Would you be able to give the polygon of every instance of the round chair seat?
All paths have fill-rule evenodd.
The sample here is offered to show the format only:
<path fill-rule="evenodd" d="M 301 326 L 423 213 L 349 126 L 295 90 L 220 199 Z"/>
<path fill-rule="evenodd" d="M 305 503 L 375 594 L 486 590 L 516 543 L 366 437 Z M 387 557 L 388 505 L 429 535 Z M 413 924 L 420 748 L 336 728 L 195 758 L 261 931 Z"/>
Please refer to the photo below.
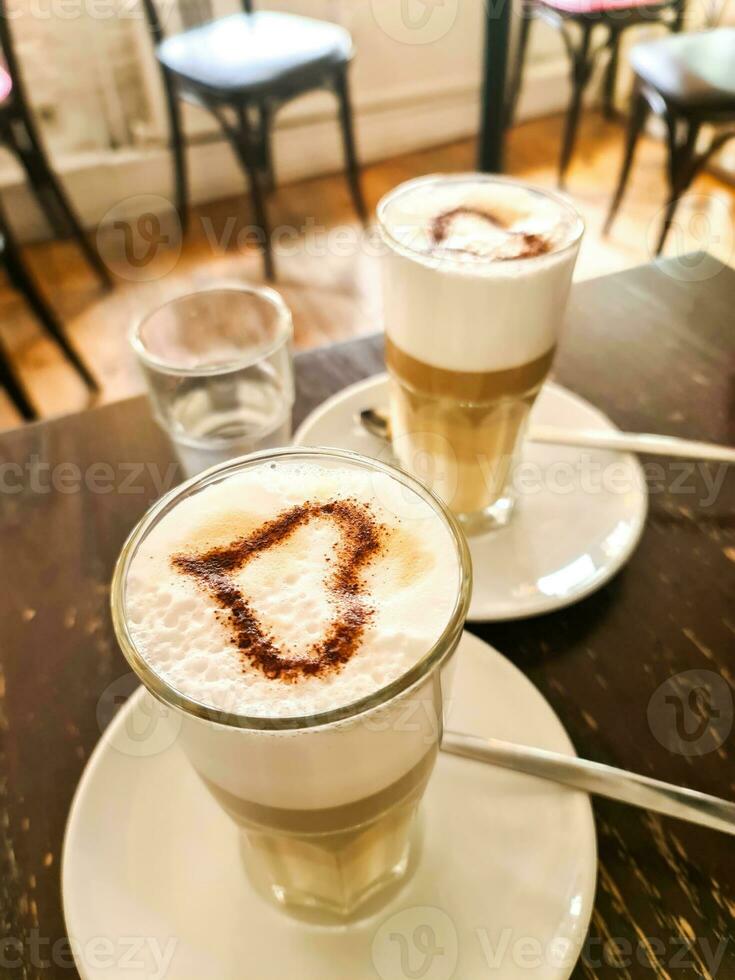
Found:
<path fill-rule="evenodd" d="M 338 25 L 294 15 L 269 12 L 257 12 L 252 14 L 240 13 L 218 19 L 167 38 L 158 46 L 157 55 L 163 65 L 185 81 L 212 91 L 230 95 L 237 92 L 271 88 L 305 72 L 319 73 L 321 69 L 351 59 L 352 41 L 350 34 Z"/>
<path fill-rule="evenodd" d="M 642 8 L 656 10 L 671 6 L 671 0 L 538 0 L 541 5 L 551 8 L 563 14 L 574 16 L 598 16 L 608 11 L 617 12 L 624 10 L 640 11 Z"/>
<path fill-rule="evenodd" d="M 713 31 L 676 35 L 636 45 L 631 51 L 630 58 L 633 69 L 640 79 L 658 92 L 667 100 L 686 108 L 735 113 L 735 28 L 719 28 Z"/>

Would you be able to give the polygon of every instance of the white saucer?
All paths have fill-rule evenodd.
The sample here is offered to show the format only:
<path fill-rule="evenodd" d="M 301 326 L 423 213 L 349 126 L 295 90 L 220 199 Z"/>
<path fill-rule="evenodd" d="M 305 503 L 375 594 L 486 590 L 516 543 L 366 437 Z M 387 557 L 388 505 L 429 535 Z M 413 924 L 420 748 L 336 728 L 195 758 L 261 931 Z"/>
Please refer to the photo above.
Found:
<path fill-rule="evenodd" d="M 524 463 L 529 464 L 526 491 L 521 492 L 509 527 L 469 539 L 475 577 L 469 621 L 497 621 L 530 617 L 570 605 L 600 588 L 627 562 L 638 542 L 644 526 L 648 502 L 645 478 L 637 458 L 628 454 L 527 443 L 524 448 Z M 295 444 L 344 448 L 395 463 L 390 447 L 366 431 L 358 421 L 360 411 L 367 408 L 388 409 L 388 375 L 381 374 L 347 387 L 323 403 L 304 420 L 294 437 Z M 532 423 L 592 429 L 616 430 L 610 419 L 582 398 L 548 381 L 532 410 Z"/>
<path fill-rule="evenodd" d="M 238 832 L 204 788 L 155 712 L 164 711 L 142 689 L 130 698 L 103 735 L 85 771 L 72 804 L 63 852 L 62 885 L 66 923 L 82 980 L 127 980 L 162 977 L 150 950 L 171 956 L 164 980 L 403 980 L 420 975 L 425 980 L 480 980 L 492 974 L 508 980 L 559 980 L 569 977 L 584 940 L 593 905 L 596 875 L 596 836 L 588 796 L 547 782 L 441 753 L 423 805 L 423 848 L 414 874 L 378 913 L 353 925 L 332 928 L 307 925 L 291 919 L 259 898 L 249 885 L 239 859 Z M 547 702 L 516 667 L 475 636 L 464 634 L 458 654 L 448 720 L 452 727 L 574 754 L 568 736 Z"/>

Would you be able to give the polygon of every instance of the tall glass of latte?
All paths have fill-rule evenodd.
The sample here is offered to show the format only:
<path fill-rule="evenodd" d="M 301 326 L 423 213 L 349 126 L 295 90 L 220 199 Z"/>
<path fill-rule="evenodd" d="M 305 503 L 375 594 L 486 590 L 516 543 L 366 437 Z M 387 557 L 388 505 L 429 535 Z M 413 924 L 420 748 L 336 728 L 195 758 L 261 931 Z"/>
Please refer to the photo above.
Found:
<path fill-rule="evenodd" d="M 433 175 L 404 183 L 383 198 L 378 207 L 379 229 L 387 246 L 383 266 L 386 360 L 391 380 L 391 422 L 394 451 L 402 467 L 432 487 L 450 506 L 470 534 L 508 523 L 513 509 L 513 469 L 531 407 L 549 371 L 565 313 L 569 287 L 583 229 L 581 218 L 563 198 L 508 179 L 480 174 Z"/>
<path fill-rule="evenodd" d="M 112 618 L 123 653 L 150 692 L 170 707 L 180 744 L 205 786 L 242 830 L 244 862 L 255 888 L 283 907 L 329 917 L 345 918 L 407 873 L 414 815 L 433 768 L 442 733 L 442 670 L 457 647 L 468 605 L 471 573 L 466 542 L 454 517 L 422 484 L 389 466 L 338 450 L 285 449 L 255 454 L 211 469 L 163 497 L 143 518 L 123 547 L 112 581 Z"/>

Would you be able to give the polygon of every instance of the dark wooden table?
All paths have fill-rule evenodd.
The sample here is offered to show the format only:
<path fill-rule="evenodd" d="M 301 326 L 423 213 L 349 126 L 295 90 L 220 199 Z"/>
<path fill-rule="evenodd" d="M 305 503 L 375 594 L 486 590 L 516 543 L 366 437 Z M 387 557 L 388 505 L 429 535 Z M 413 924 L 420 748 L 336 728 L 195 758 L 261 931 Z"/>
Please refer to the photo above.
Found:
<path fill-rule="evenodd" d="M 160 492 L 179 478 L 167 443 L 150 419 L 145 401 L 140 398 L 0 436 L 1 537 L 0 758 L 0 977 L 74 976 L 65 944 L 59 885 L 60 848 L 69 805 L 81 771 L 111 714 L 110 686 L 129 674 L 114 641 L 108 611 L 108 584 L 115 557 L 133 523 Z M 733 710 L 735 666 L 735 475 L 732 470 L 650 460 L 651 512 L 641 544 L 625 570 L 600 592 L 571 608 L 538 619 L 473 628 L 523 669 L 556 709 L 581 754 L 715 794 L 735 797 Z M 735 444 L 734 326 L 735 272 L 703 258 L 652 265 L 574 287 L 567 333 L 556 364 L 557 379 L 604 409 L 622 427 Z M 597 901 L 591 928 L 575 977 L 735 977 L 735 849 L 732 838 L 595 800 L 600 859 Z M 335 389 L 382 369 L 380 338 L 375 337 L 299 355 L 297 421 Z"/>

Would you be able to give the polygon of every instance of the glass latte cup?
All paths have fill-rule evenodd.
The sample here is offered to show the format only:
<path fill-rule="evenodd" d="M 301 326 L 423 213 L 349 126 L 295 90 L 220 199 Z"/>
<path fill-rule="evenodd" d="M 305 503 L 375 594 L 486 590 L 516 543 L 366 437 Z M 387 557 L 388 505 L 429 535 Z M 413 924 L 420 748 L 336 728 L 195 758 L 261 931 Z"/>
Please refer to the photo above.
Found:
<path fill-rule="evenodd" d="M 573 207 L 560 197 L 510 179 L 481 174 L 432 175 L 408 181 L 385 196 L 378 205 L 378 224 L 386 249 L 382 262 L 387 366 L 389 371 L 393 449 L 402 467 L 422 480 L 448 503 L 468 532 L 479 532 L 507 524 L 513 510 L 513 471 L 532 406 L 550 369 L 564 317 L 572 274 L 583 230 L 583 222 Z"/>
<path fill-rule="evenodd" d="M 407 874 L 415 813 L 433 768 L 441 740 L 444 669 L 458 645 L 469 602 L 471 571 L 466 541 L 454 517 L 438 499 L 414 479 L 388 465 L 335 449 L 283 449 L 257 453 L 210 469 L 161 498 L 140 521 L 124 545 L 113 576 L 111 602 L 115 632 L 126 659 L 151 694 L 166 705 L 180 745 L 205 786 L 242 830 L 242 851 L 249 879 L 260 893 L 286 909 L 341 921 Z"/>

